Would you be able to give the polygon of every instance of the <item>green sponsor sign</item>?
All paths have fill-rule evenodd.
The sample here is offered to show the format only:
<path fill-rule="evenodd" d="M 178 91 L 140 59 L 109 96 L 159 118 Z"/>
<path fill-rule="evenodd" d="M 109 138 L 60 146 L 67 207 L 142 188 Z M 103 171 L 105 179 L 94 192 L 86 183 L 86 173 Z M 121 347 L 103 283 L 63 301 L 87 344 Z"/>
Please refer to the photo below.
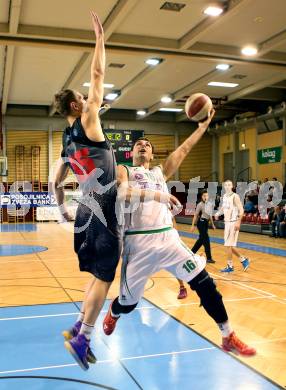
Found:
<path fill-rule="evenodd" d="M 257 160 L 259 164 L 264 164 L 280 162 L 281 160 L 282 151 L 282 147 L 275 147 L 271 148 L 263 149 L 257 151 Z"/>

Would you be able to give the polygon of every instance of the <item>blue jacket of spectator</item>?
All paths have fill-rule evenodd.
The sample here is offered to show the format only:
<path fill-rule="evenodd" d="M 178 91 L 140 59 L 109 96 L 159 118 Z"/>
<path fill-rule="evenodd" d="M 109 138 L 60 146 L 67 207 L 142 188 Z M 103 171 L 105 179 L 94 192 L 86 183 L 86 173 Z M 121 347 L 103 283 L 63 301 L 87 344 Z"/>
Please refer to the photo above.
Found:
<path fill-rule="evenodd" d="M 248 200 L 247 202 L 246 200 L 244 207 L 244 211 L 247 213 L 252 213 L 256 211 L 254 205 L 254 203 L 252 201 Z"/>

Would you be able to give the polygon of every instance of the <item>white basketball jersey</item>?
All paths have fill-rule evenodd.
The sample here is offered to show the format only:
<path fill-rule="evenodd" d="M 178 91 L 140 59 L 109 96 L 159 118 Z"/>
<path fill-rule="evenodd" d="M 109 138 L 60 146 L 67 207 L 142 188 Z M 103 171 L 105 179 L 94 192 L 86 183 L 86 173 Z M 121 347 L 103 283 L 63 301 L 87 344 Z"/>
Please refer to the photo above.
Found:
<path fill-rule="evenodd" d="M 235 206 L 234 201 L 236 195 L 235 193 L 231 193 L 233 194 L 231 195 L 224 194 L 223 198 L 222 205 L 224 216 L 224 221 L 227 222 L 232 222 L 238 220 L 238 208 Z"/>
<path fill-rule="evenodd" d="M 135 209 L 127 215 L 125 215 L 125 231 L 133 232 L 136 231 L 142 231 L 158 230 L 167 227 L 173 226 L 172 219 L 172 215 L 167 204 L 160 203 L 153 200 L 149 200 L 135 205 Z M 136 167 L 127 167 L 129 174 L 129 186 L 149 190 L 159 191 L 169 193 L 168 188 L 161 169 L 158 165 L 151 169 L 146 169 L 142 166 Z"/>

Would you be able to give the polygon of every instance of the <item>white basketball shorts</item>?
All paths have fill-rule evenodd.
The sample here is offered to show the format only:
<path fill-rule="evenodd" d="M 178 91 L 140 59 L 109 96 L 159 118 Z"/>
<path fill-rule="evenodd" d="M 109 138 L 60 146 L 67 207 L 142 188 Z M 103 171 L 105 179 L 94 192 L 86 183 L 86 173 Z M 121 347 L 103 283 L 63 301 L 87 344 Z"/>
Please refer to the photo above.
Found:
<path fill-rule="evenodd" d="M 186 282 L 190 281 L 194 278 L 205 268 L 206 260 L 204 257 L 194 254 L 181 240 L 177 231 L 172 228 L 167 228 L 153 233 L 143 234 L 126 235 L 124 240 L 123 259 L 121 274 L 121 281 L 119 302 L 123 305 L 132 305 L 137 303 L 143 295 L 145 286 L 150 276 L 163 269 L 168 271 L 176 277 Z"/>
<path fill-rule="evenodd" d="M 235 247 L 236 247 L 239 233 L 239 230 L 235 231 L 235 227 L 236 221 L 232 221 L 230 222 L 225 222 L 224 233 L 224 246 Z"/>

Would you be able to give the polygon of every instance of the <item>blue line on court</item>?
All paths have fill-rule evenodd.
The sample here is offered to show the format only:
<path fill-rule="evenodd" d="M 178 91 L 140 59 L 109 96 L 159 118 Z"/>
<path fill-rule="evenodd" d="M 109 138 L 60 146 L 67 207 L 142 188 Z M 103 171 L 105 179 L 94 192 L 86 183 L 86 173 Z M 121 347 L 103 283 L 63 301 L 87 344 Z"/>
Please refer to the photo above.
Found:
<path fill-rule="evenodd" d="M 99 318 L 95 335 L 92 340 L 92 346 L 98 359 L 97 364 L 91 365 L 89 370 L 85 372 L 80 369 L 64 348 L 61 331 L 72 325 L 76 318 L 77 309 L 72 303 L 3 308 L 0 311 L 1 350 L 0 359 L 0 389 L 17 390 L 24 387 L 34 390 L 40 389 L 45 390 L 75 390 L 92 388 L 116 390 L 173 390 L 185 388 L 200 390 L 210 389 L 214 390 L 233 389 L 275 390 L 280 387 L 223 351 L 146 300 L 142 300 L 137 309 L 127 316 L 120 318 L 116 331 L 112 336 L 108 337 L 103 334 L 101 325 L 104 313 Z M 103 309 L 108 310 L 108 301 Z"/>
<path fill-rule="evenodd" d="M 32 223 L 24 223 L 22 224 L 0 224 L 0 232 L 32 232 L 37 230 L 37 225 Z"/>
<path fill-rule="evenodd" d="M 238 247 L 263 253 L 275 255 L 283 257 L 286 257 L 286 250 L 278 248 L 268 247 L 262 246 L 257 244 L 253 244 L 244 242 L 238 242 L 237 245 Z M 180 236 L 190 238 L 196 239 L 200 236 L 199 235 L 195 233 L 190 233 L 182 231 L 179 231 Z M 222 238 L 214 237 L 210 237 L 210 241 L 216 243 L 220 244 L 224 244 L 224 240 Z"/>
<path fill-rule="evenodd" d="M 43 246 L 27 245 L 0 245 L 0 257 L 3 256 L 15 256 L 28 254 L 46 251 L 48 248 Z"/>

